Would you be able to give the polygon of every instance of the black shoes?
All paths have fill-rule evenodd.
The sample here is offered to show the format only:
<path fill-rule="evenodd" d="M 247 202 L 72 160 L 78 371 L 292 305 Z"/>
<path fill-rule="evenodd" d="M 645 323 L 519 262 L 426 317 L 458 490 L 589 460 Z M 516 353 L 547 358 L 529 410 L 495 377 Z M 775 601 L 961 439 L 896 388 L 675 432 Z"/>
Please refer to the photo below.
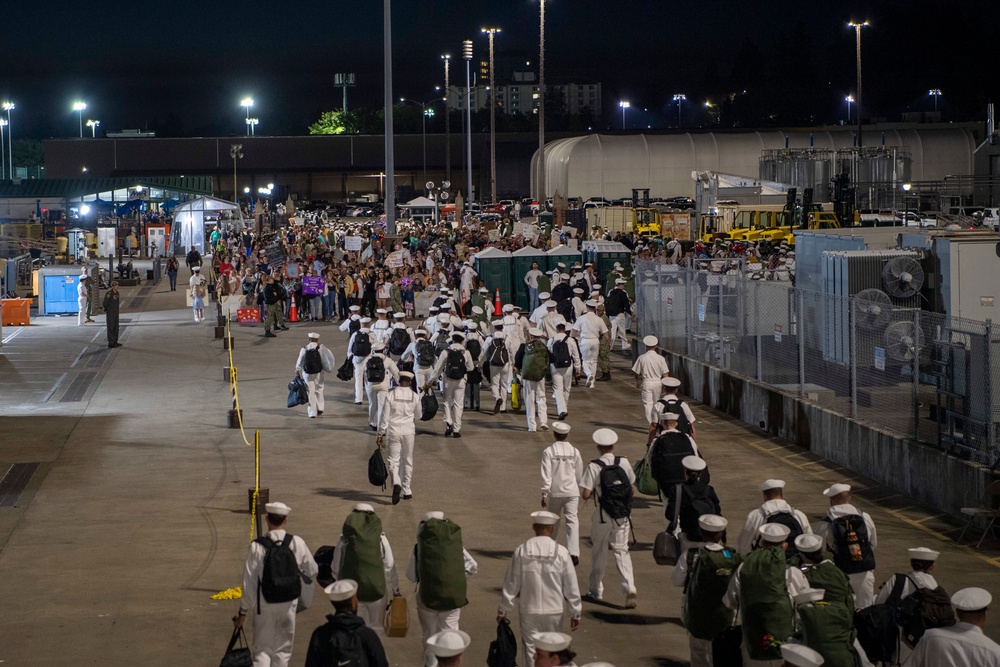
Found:
<path fill-rule="evenodd" d="M 562 420 L 566 419 L 568 413 L 564 412 L 562 413 L 560 413 L 557 418 L 561 421 Z"/>
<path fill-rule="evenodd" d="M 396 505 L 400 502 L 401 494 L 401 486 L 397 484 L 393 486 L 392 495 L 392 504 Z"/>
<path fill-rule="evenodd" d="M 275 334 L 270 331 L 265 331 L 264 336 L 265 337 L 277 337 L 276 334 Z"/>
<path fill-rule="evenodd" d="M 444 437 L 449 437 L 453 434 L 454 430 L 452 425 L 446 423 L 446 429 L 444 433 Z"/>
<path fill-rule="evenodd" d="M 497 399 L 494 407 L 493 414 L 495 415 L 499 413 L 503 402 L 502 399 Z"/>
<path fill-rule="evenodd" d="M 454 431 L 452 435 L 455 438 L 460 438 L 462 437 L 460 432 L 456 431 Z"/>
<path fill-rule="evenodd" d="M 412 494 L 405 494 L 407 495 L 403 495 L 402 498 L 404 500 L 410 500 L 413 498 Z"/>
<path fill-rule="evenodd" d="M 290 329 L 286 326 L 282 326 L 278 327 L 279 330 L 286 331 Z"/>
<path fill-rule="evenodd" d="M 571 555 L 571 560 L 574 566 L 575 567 L 579 565 L 579 557 L 574 555 Z"/>

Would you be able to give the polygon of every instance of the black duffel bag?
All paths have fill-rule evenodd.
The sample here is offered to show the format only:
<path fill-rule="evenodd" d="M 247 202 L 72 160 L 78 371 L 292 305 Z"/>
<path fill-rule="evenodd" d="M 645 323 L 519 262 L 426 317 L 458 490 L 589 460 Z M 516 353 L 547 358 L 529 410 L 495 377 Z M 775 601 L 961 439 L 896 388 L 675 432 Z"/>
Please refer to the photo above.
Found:
<path fill-rule="evenodd" d="M 421 412 L 420 421 L 430 421 L 436 416 L 439 407 L 437 399 L 432 389 L 428 388 L 424 393 L 421 399 Z"/>
<path fill-rule="evenodd" d="M 354 365 L 350 356 L 348 356 L 336 373 L 337 378 L 343 381 L 348 381 L 353 380 L 354 374 Z"/>

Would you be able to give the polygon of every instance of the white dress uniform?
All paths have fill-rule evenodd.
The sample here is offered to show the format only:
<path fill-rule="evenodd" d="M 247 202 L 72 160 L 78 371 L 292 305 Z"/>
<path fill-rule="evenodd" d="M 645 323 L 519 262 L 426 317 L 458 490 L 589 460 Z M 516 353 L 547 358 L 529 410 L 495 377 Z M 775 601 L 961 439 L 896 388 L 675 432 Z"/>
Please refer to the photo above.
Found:
<path fill-rule="evenodd" d="M 387 319 L 377 319 L 371 323 L 371 331 L 373 338 L 372 342 L 375 343 L 376 341 L 388 344 L 388 339 L 391 331 L 392 323 Z"/>
<path fill-rule="evenodd" d="M 541 321 L 548 313 L 548 309 L 543 303 L 533 310 L 528 318 L 530 323 L 538 328 L 542 328 Z"/>
<path fill-rule="evenodd" d="M 364 375 L 364 363 L 367 357 L 352 356 L 351 351 L 356 337 L 358 333 L 365 333 L 369 335 L 370 342 L 373 337 L 367 327 L 363 328 L 352 334 L 348 342 L 347 350 L 352 362 L 354 372 L 353 374 L 355 394 L 355 403 L 359 404 L 363 401 L 365 384 Z"/>
<path fill-rule="evenodd" d="M 77 285 L 78 297 L 78 326 L 83 326 L 87 316 L 86 309 L 87 311 L 88 289 L 84 277 L 81 277 Z"/>
<path fill-rule="evenodd" d="M 334 369 L 336 364 L 333 353 L 324 345 L 310 342 L 300 350 L 295 367 L 296 372 L 302 377 L 307 387 L 308 397 L 307 416 L 314 417 L 325 410 L 324 389 L 324 380 L 323 371 L 313 374 L 306 374 L 303 367 L 306 351 L 319 348 L 324 368 Z"/>
<path fill-rule="evenodd" d="M 413 466 L 413 453 L 416 421 L 421 411 L 419 394 L 408 387 L 399 386 L 386 393 L 381 419 L 378 426 L 378 432 L 386 435 L 387 447 L 387 465 L 391 478 L 390 484 L 401 486 L 403 495 L 411 495 L 411 485 Z"/>
<path fill-rule="evenodd" d="M 385 371 L 384 379 L 380 383 L 372 384 L 365 378 L 365 386 L 368 402 L 368 422 L 370 426 L 375 427 L 380 423 L 386 397 L 390 387 L 390 378 L 398 382 L 399 376 L 399 370 L 397 365 L 382 352 L 374 352 L 365 358 L 362 367 L 362 374 L 365 374 L 365 370 L 368 360 L 376 356 L 382 359 Z"/>
<path fill-rule="evenodd" d="M 452 379 L 442 375 L 447 361 L 448 351 L 457 350 L 463 352 L 467 372 L 475 368 L 473 361 L 470 354 L 461 343 L 450 343 L 447 349 L 440 354 L 431 375 L 432 378 L 443 378 L 444 385 L 443 396 L 443 412 L 446 425 L 451 425 L 455 433 L 459 433 L 461 429 L 464 404 L 466 381 L 465 375 L 460 379 Z"/>
<path fill-rule="evenodd" d="M 534 637 L 536 633 L 561 631 L 564 617 L 564 600 L 569 603 L 572 618 L 579 618 L 582 613 L 582 604 L 576 574 L 568 550 L 548 536 L 535 536 L 516 548 L 505 576 L 499 608 L 499 615 L 507 615 L 513 608 L 518 598 L 518 610 L 525 665 L 533 664 L 534 654 Z"/>
<path fill-rule="evenodd" d="M 536 381 L 526 380 L 521 375 L 522 394 L 522 402 L 524 406 L 528 432 L 536 432 L 538 428 L 547 429 L 547 408 L 546 381 L 545 376 Z M 526 356 L 526 350 L 522 355 Z"/>
<path fill-rule="evenodd" d="M 855 594 L 855 609 L 863 609 L 873 604 L 874 596 L 874 570 L 847 575 Z M 851 504 L 830 506 L 827 514 L 828 518 L 835 519 L 854 514 L 863 516 L 869 535 L 869 541 L 873 550 L 877 549 L 877 537 L 875 525 L 870 515 L 859 510 Z M 833 550 L 831 523 L 822 519 L 815 528 L 814 532 L 824 538 L 827 549 Z"/>
<path fill-rule="evenodd" d="M 810 522 L 804 513 L 791 507 L 784 499 L 773 499 L 765 502 L 758 508 L 750 512 L 747 516 L 744 524 L 737 538 L 737 551 L 742 555 L 747 555 L 752 549 L 753 544 L 759 535 L 758 530 L 764 524 L 766 517 L 781 512 L 792 513 L 802 529 L 802 534 L 808 534 L 813 532 Z"/>
<path fill-rule="evenodd" d="M 580 318 L 584 314 L 586 313 L 587 309 L 583 299 L 579 295 L 572 297 L 571 301 L 574 311 L 576 318 Z"/>
<path fill-rule="evenodd" d="M 475 278 L 479 276 L 472 266 L 467 265 L 462 269 L 460 281 L 460 296 L 461 304 L 467 303 L 471 299 Z"/>
<path fill-rule="evenodd" d="M 438 661 L 427 645 L 427 639 L 439 632 L 446 630 L 459 630 L 461 608 L 444 611 L 435 611 L 424 606 L 420 600 L 416 555 L 417 547 L 415 544 L 409 555 L 405 576 L 411 581 L 417 583 L 418 590 L 415 596 L 417 603 L 417 615 L 421 626 L 424 649 L 424 667 L 436 667 Z M 478 573 L 478 564 L 470 554 L 463 548 L 464 567 L 466 576 L 471 576 Z"/>
<path fill-rule="evenodd" d="M 553 397 L 556 403 L 556 411 L 559 416 L 568 412 L 568 403 L 574 374 L 580 373 L 581 361 L 576 342 L 571 339 L 567 333 L 556 333 L 554 337 L 549 338 L 548 347 L 551 356 L 555 341 L 561 342 L 566 341 L 572 361 L 572 365 L 564 368 L 557 368 L 554 364 L 550 364 L 550 369 L 552 380 Z"/>
<path fill-rule="evenodd" d="M 653 408 L 659 397 L 662 388 L 661 379 L 669 374 L 669 368 L 665 359 L 654 349 L 650 349 L 638 357 L 632 368 L 633 373 L 637 374 L 641 380 L 641 398 L 644 408 L 647 422 L 651 424 L 656 423 L 656 415 Z"/>
<path fill-rule="evenodd" d="M 596 379 L 597 363 L 601 337 L 608 332 L 608 328 L 600 317 L 593 312 L 588 312 L 576 320 L 572 329 L 579 341 L 583 370 L 591 387 Z"/>
<path fill-rule="evenodd" d="M 356 321 L 360 321 L 361 317 L 356 314 L 352 314 L 351 316 L 343 321 L 338 328 L 341 332 L 345 332 L 349 331 L 350 326 L 352 322 Z"/>
<path fill-rule="evenodd" d="M 427 317 L 423 322 L 421 326 L 428 332 L 428 339 L 432 341 L 437 332 L 437 315 L 436 313 Z"/>
<path fill-rule="evenodd" d="M 386 583 L 384 596 L 378 600 L 372 601 L 366 601 L 358 600 L 357 615 L 366 623 L 364 624 L 376 632 L 381 640 L 385 641 L 384 624 L 384 619 L 390 596 L 400 588 L 393 553 L 384 532 L 381 536 L 381 550 Z M 334 578 L 339 580 L 344 557 L 346 543 L 341 535 L 334 550 L 331 566 L 331 571 Z"/>
<path fill-rule="evenodd" d="M 557 325 L 562 322 L 565 325 L 567 333 L 571 330 L 570 324 L 566 321 L 564 316 L 553 309 L 552 311 L 547 312 L 545 316 L 541 318 L 541 322 L 539 328 L 545 333 L 547 338 L 551 339 L 558 332 Z"/>
<path fill-rule="evenodd" d="M 603 578 L 605 573 L 609 550 L 613 553 L 623 595 L 635 594 L 636 590 L 628 543 L 630 530 L 630 522 L 628 518 L 618 520 L 605 516 L 599 505 L 600 483 L 600 467 L 591 461 L 585 468 L 579 487 L 593 491 L 596 506 L 592 516 L 591 532 L 592 552 L 592 568 L 589 581 L 589 594 L 598 599 L 603 598 Z M 631 484 L 635 484 L 635 476 L 631 465 L 625 457 L 621 457 L 620 464 Z M 599 457 L 607 465 L 613 464 L 616 454 L 608 453 Z"/>
<path fill-rule="evenodd" d="M 695 416 L 687 402 L 683 401 L 675 394 L 665 394 L 653 403 L 652 412 L 654 419 L 653 423 L 662 423 L 662 419 L 663 413 L 667 410 L 663 402 L 665 401 L 673 403 L 674 412 L 678 407 L 682 411 L 692 426 L 696 423 Z"/>
<path fill-rule="evenodd" d="M 938 584 L 933 576 L 921 571 L 911 571 L 907 576 L 901 592 L 901 600 L 916 591 L 918 587 L 933 590 L 937 588 Z M 875 598 L 874 604 L 881 604 L 886 602 L 891 594 L 898 575 L 894 575 L 885 582 Z M 913 651 L 903 640 L 901 636 L 896 657 L 897 663 L 903 664 Z"/>
<path fill-rule="evenodd" d="M 509 362 L 503 366 L 490 366 L 490 390 L 494 401 L 501 401 L 501 411 L 506 411 L 507 407 L 509 380 L 513 358 L 511 353 Z M 489 349 L 494 339 L 506 346 L 506 338 L 502 332 L 496 332 L 484 342 L 481 356 L 479 362 L 480 367 L 484 369 L 489 365 Z"/>
<path fill-rule="evenodd" d="M 567 441 L 555 441 L 542 452 L 540 469 L 541 475 L 541 496 L 546 499 L 546 509 L 555 514 L 564 516 L 566 527 L 566 546 L 570 556 L 580 557 L 578 509 L 580 497 L 579 484 L 583 474 L 583 464 L 580 452 Z M 559 525 L 557 521 L 552 539 L 558 540 Z"/>
<path fill-rule="evenodd" d="M 1000 663 L 1000 645 L 987 637 L 978 626 L 960 621 L 951 627 L 931 629 L 927 630 L 915 648 L 909 659 L 903 663 L 904 667 L 997 667 Z"/>
<path fill-rule="evenodd" d="M 269 603 L 260 596 L 260 606 L 258 607 L 258 589 L 263 573 L 265 547 L 255 540 L 250 545 L 245 563 L 240 608 L 252 617 L 254 667 L 286 667 L 289 663 L 292 652 L 299 599 L 278 603 Z M 293 535 L 290 547 L 296 557 L 303 580 L 301 600 L 306 607 L 311 600 L 312 592 L 312 581 L 318 573 L 318 567 L 308 547 L 302 538 Z M 285 538 L 286 532 L 283 528 L 268 531 L 267 537 L 277 542 Z"/>
<path fill-rule="evenodd" d="M 417 346 L 418 340 L 412 340 L 411 342 L 400 358 L 400 362 L 406 362 L 412 360 L 415 377 L 415 386 L 419 393 L 422 388 L 431 382 L 433 366 L 425 367 L 421 366 L 417 354 Z M 427 340 L 425 338 L 420 340 Z"/>
<path fill-rule="evenodd" d="M 395 330 L 400 329 L 404 330 L 407 334 L 409 342 L 407 345 L 407 350 L 413 342 L 415 337 L 413 331 L 402 322 L 393 323 L 385 340 L 386 346 L 386 350 L 388 353 L 388 347 L 389 341 Z"/>

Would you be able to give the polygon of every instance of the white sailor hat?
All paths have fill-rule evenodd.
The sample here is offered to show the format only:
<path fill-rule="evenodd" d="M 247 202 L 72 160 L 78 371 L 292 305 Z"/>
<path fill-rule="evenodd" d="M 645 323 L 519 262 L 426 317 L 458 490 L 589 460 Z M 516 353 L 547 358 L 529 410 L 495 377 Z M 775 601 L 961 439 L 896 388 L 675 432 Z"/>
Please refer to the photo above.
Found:
<path fill-rule="evenodd" d="M 423 328 L 421 327 L 414 330 L 414 334 L 420 336 L 420 335 L 425 336 L 426 336 L 428 332 Z"/>
<path fill-rule="evenodd" d="M 811 533 L 808 533 L 797 536 L 794 543 L 797 550 L 801 553 L 815 553 L 821 551 L 824 545 L 823 538 L 817 535 Z"/>
<path fill-rule="evenodd" d="M 287 516 L 292 509 L 285 504 L 280 502 L 265 503 L 265 513 L 280 516 Z"/>
<path fill-rule="evenodd" d="M 698 521 L 699 527 L 707 532 L 721 532 L 726 529 L 728 522 L 724 517 L 712 514 L 706 514 L 699 517 Z"/>
<path fill-rule="evenodd" d="M 557 302 L 553 300 L 549 299 L 550 300 L 545 301 L 543 305 L 547 308 L 554 308 L 557 306 Z"/>
<path fill-rule="evenodd" d="M 585 303 L 586 306 L 591 308 L 595 308 L 598 306 L 598 302 L 594 300 L 590 299 L 592 300 L 587 300 Z"/>
<path fill-rule="evenodd" d="M 374 508 L 371 504 L 365 503 L 358 503 L 353 506 L 352 511 L 363 512 L 375 512 Z"/>
<path fill-rule="evenodd" d="M 795 605 L 799 605 L 809 603 L 822 601 L 825 595 L 825 590 L 820 588 L 808 588 L 792 597 Z"/>
<path fill-rule="evenodd" d="M 563 280 L 567 280 L 570 278 L 569 274 L 565 273 L 561 273 L 559 277 Z"/>
<path fill-rule="evenodd" d="M 498 320 L 493 320 L 491 323 L 492 326 L 497 327 L 503 327 L 504 323 L 502 319 Z"/>
<path fill-rule="evenodd" d="M 592 267 L 594 263 L 588 262 L 584 264 L 584 267 Z"/>
<path fill-rule="evenodd" d="M 462 325 L 466 328 L 469 329 L 473 329 L 477 326 L 475 322 L 470 319 L 466 319 L 462 321 Z"/>
<path fill-rule="evenodd" d="M 552 424 L 552 430 L 557 433 L 562 434 L 568 434 L 571 429 L 571 425 L 561 421 L 557 421 Z"/>
<path fill-rule="evenodd" d="M 683 467 L 687 470 L 698 472 L 706 469 L 707 464 L 701 457 L 690 455 L 684 457 L 681 462 Z"/>
<path fill-rule="evenodd" d="M 353 305 L 349 307 L 349 310 L 353 312 L 359 312 L 361 309 L 361 307 L 357 305 Z"/>
<path fill-rule="evenodd" d="M 972 612 L 984 610 L 992 603 L 992 597 L 990 593 L 984 589 L 975 587 L 961 589 L 952 596 L 951 601 L 957 610 L 961 611 Z"/>
<path fill-rule="evenodd" d="M 556 264 L 559 269 L 563 269 L 566 268 L 566 264 L 561 262 L 560 262 Z"/>
<path fill-rule="evenodd" d="M 908 555 L 911 560 L 916 560 L 934 562 L 939 558 L 940 552 L 923 547 L 916 548 L 912 548 L 908 549 Z"/>
<path fill-rule="evenodd" d="M 485 312 L 484 311 L 481 307 L 477 306 L 473 306 L 472 309 L 472 313 L 476 315 L 481 315 Z"/>
<path fill-rule="evenodd" d="M 642 342 L 648 347 L 654 346 L 658 345 L 658 338 L 653 335 L 648 335 L 644 337 Z"/>
<path fill-rule="evenodd" d="M 478 290 L 479 293 L 488 294 L 489 292 L 488 288 L 484 287 L 480 287 Z"/>
<path fill-rule="evenodd" d="M 677 378 L 670 376 L 661 379 L 661 385 L 667 388 L 679 388 L 681 385 L 681 381 Z"/>
<path fill-rule="evenodd" d="M 324 588 L 324 591 L 332 601 L 343 601 L 351 599 L 356 594 L 358 587 L 357 582 L 351 579 L 341 579 Z"/>
<path fill-rule="evenodd" d="M 307 337 L 311 339 L 318 339 L 320 338 L 320 334 L 315 332 L 311 332 L 307 334 Z"/>
<path fill-rule="evenodd" d="M 570 635 L 559 632 L 542 632 L 534 635 L 533 639 L 536 649 L 540 649 L 550 653 L 554 653 L 562 651 L 566 649 L 570 646 L 572 639 Z"/>
<path fill-rule="evenodd" d="M 763 492 L 774 489 L 781 489 L 785 488 L 786 484 L 784 480 L 776 479 L 768 479 L 760 484 L 759 489 L 762 493 Z"/>
<path fill-rule="evenodd" d="M 615 280 L 615 284 L 618 285 L 622 285 L 626 284 L 626 281 L 623 279 L 619 278 Z"/>
<path fill-rule="evenodd" d="M 538 294 L 539 301 L 540 300 L 544 302 L 544 301 L 548 300 L 551 296 L 552 295 L 548 292 L 542 292 Z"/>
<path fill-rule="evenodd" d="M 673 409 L 668 409 L 661 413 L 660 420 L 664 422 L 679 422 L 680 414 Z"/>
<path fill-rule="evenodd" d="M 617 269 L 621 269 L 622 267 L 621 263 L 619 262 L 615 262 L 613 266 Z"/>
<path fill-rule="evenodd" d="M 832 485 L 823 491 L 824 496 L 829 498 L 851 491 L 851 485 L 841 483 L 837 483 Z"/>
<path fill-rule="evenodd" d="M 595 292 L 599 292 L 602 286 L 601 284 L 597 283 L 596 283 L 592 286 L 592 290 Z"/>
<path fill-rule="evenodd" d="M 512 310 L 519 311 L 523 310 L 522 309 L 522 307 L 516 304 L 513 304 L 512 306 Z"/>
<path fill-rule="evenodd" d="M 399 373 L 399 377 L 402 378 L 410 378 L 410 379 L 414 378 L 414 374 L 412 372 L 406 371 L 400 371 Z"/>
<path fill-rule="evenodd" d="M 192 266 L 192 271 L 198 273 L 196 272 L 200 272 L 200 267 L 198 266 L 194 266 L 193 268 Z"/>
<path fill-rule="evenodd" d="M 511 304 L 506 304 L 502 306 L 502 311 L 508 313 L 513 312 L 514 308 L 515 307 Z"/>
<path fill-rule="evenodd" d="M 536 327 L 531 327 L 528 331 L 529 334 L 536 337 L 544 337 L 544 332 L 540 329 Z"/>
<path fill-rule="evenodd" d="M 455 331 L 450 333 L 450 337 L 453 339 L 459 338 L 457 339 L 465 340 L 466 336 L 461 332 Z"/>
<path fill-rule="evenodd" d="M 423 521 L 427 521 L 431 519 L 444 520 L 445 516 L 443 511 L 427 511 L 423 517 Z"/>
<path fill-rule="evenodd" d="M 382 315 L 387 314 L 387 311 L 386 310 L 382 308 L 379 308 L 375 310 L 376 314 L 378 314 Z"/>
<path fill-rule="evenodd" d="M 449 629 L 437 633 L 429 637 L 426 642 L 430 650 L 438 658 L 457 656 L 465 652 L 471 641 L 470 635 L 462 631 Z"/>
<path fill-rule="evenodd" d="M 605 428 L 594 430 L 592 437 L 595 443 L 600 446 L 613 446 L 618 440 L 618 436 L 616 432 L 611 429 Z"/>
<path fill-rule="evenodd" d="M 397 312 L 393 314 L 394 319 L 399 319 L 401 320 L 405 318 L 405 314 L 400 312 Z"/>
<path fill-rule="evenodd" d="M 788 527 L 778 523 L 765 523 L 757 530 L 764 541 L 775 544 L 783 542 L 787 539 L 790 534 L 790 530 Z"/>
<path fill-rule="evenodd" d="M 451 290 L 448 288 L 442 288 L 441 291 L 443 295 L 447 295 L 446 296 L 451 294 Z"/>
<path fill-rule="evenodd" d="M 584 292 L 585 291 L 581 288 L 577 287 L 578 288 L 573 288 L 574 295 L 575 294 L 583 294 Z"/>
<path fill-rule="evenodd" d="M 362 325 L 369 323 L 372 321 L 370 317 L 362 317 L 360 321 Z"/>
<path fill-rule="evenodd" d="M 450 322 L 450 316 L 446 313 L 441 312 L 437 317 L 437 321 L 444 323 Z"/>
<path fill-rule="evenodd" d="M 428 312 L 431 313 L 435 313 L 439 311 L 438 307 L 433 305 L 428 307 Z"/>
<path fill-rule="evenodd" d="M 559 520 L 559 515 L 543 510 L 531 513 L 530 515 L 533 524 L 540 525 L 555 525 Z"/>
<path fill-rule="evenodd" d="M 782 657 L 787 663 L 796 667 L 821 667 L 824 663 L 824 658 L 816 651 L 802 644 L 785 643 L 781 645 L 781 653 Z"/>

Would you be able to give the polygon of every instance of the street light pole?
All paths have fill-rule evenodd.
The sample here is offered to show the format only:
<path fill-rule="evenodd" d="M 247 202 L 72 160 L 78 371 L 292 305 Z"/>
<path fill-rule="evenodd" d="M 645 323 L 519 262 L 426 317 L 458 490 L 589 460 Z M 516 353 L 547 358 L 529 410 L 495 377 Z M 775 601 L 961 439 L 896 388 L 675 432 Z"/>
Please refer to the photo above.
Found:
<path fill-rule="evenodd" d="M 687 99 L 685 94 L 675 94 L 672 99 L 677 102 L 678 112 L 678 128 L 682 127 L 682 102 Z"/>
<path fill-rule="evenodd" d="M 96 138 L 96 129 L 100 124 L 100 120 L 88 119 L 86 125 L 92 129 L 92 138 Z"/>
<path fill-rule="evenodd" d="M 386 176 L 385 190 L 386 235 L 392 235 L 396 234 L 395 215 L 393 122 L 392 67 L 391 0 L 383 0 L 384 12 L 384 108 L 385 172 Z"/>
<path fill-rule="evenodd" d="M 0 179 L 6 179 L 6 166 L 4 162 L 4 154 L 2 150 L 2 145 L 4 134 L 4 129 L 9 123 L 4 119 L 0 118 Z M 11 165 L 11 176 L 13 179 L 13 165 Z"/>
<path fill-rule="evenodd" d="M 622 113 L 622 126 L 623 132 L 626 128 L 626 109 L 630 108 L 630 101 L 620 101 L 619 103 Z"/>
<path fill-rule="evenodd" d="M 86 102 L 79 101 L 74 103 L 72 109 L 78 113 L 79 117 L 79 137 L 82 138 L 83 126 L 82 113 L 87 107 Z"/>
<path fill-rule="evenodd" d="M 857 145 L 859 149 L 863 146 L 862 135 L 862 81 L 861 36 L 862 28 L 869 25 L 868 21 L 858 23 L 851 21 L 848 25 L 856 30 L 856 64 L 857 92 L 856 106 L 857 112 Z"/>
<path fill-rule="evenodd" d="M 491 183 L 491 203 L 496 203 L 496 119 L 495 115 L 496 109 L 496 97 L 494 51 L 494 36 L 502 30 L 498 28 L 482 28 L 481 31 L 487 34 L 489 39 L 489 64 L 490 86 L 490 145 L 491 167 L 490 179 Z"/>
<path fill-rule="evenodd" d="M 544 56 L 545 52 L 545 0 L 540 0 L 540 11 L 539 70 L 539 104 L 538 108 L 539 136 L 538 193 L 539 210 L 541 211 L 545 204 L 546 194 L 545 132 L 545 95 L 546 91 L 545 82 Z"/>
<path fill-rule="evenodd" d="M 11 178 L 13 179 L 14 175 L 14 166 L 12 158 L 12 136 L 11 111 L 14 110 L 15 106 L 12 102 L 7 101 L 2 104 L 3 110 L 7 111 L 7 128 L 8 154 Z M 2 155 L 3 146 L 2 145 L 2 141 L 0 141 L 0 155 Z"/>
<path fill-rule="evenodd" d="M 246 113 L 245 116 L 247 128 L 246 129 L 246 135 L 250 137 L 251 131 L 251 126 L 249 114 L 249 109 L 253 106 L 254 102 L 252 98 L 248 97 L 242 99 L 240 105 L 246 109 Z"/>
<path fill-rule="evenodd" d="M 450 183 L 451 177 L 451 154 L 450 131 L 450 61 L 451 57 L 449 53 L 441 56 L 444 62 L 445 82 L 445 92 L 444 96 L 446 141 L 445 148 L 446 178 Z M 424 178 L 426 182 L 426 173 Z"/>
<path fill-rule="evenodd" d="M 237 158 L 243 158 L 242 148 L 242 144 L 232 144 L 230 153 L 233 160 L 233 166 L 234 164 L 233 172 L 234 194 L 234 203 L 238 204 L 237 175 Z"/>
<path fill-rule="evenodd" d="M 935 88 L 928 91 L 929 96 L 932 96 L 934 101 L 934 111 L 937 112 L 938 108 L 938 99 L 942 94 L 942 90 Z"/>
<path fill-rule="evenodd" d="M 471 62 L 473 55 L 473 44 L 472 40 L 463 40 L 463 55 L 466 65 L 466 102 L 465 106 L 466 118 L 466 130 L 467 134 L 466 153 L 467 186 L 466 201 L 471 202 L 473 197 L 472 157 L 471 110 Z"/>
<path fill-rule="evenodd" d="M 439 97 L 426 102 L 422 102 L 406 98 L 400 98 L 400 103 L 410 103 L 421 107 L 422 125 L 422 137 L 423 159 L 423 180 L 427 183 L 426 130 L 426 117 L 435 115 L 430 105 L 438 101 Z"/>
<path fill-rule="evenodd" d="M 849 95 L 844 98 L 847 103 L 847 123 L 849 124 L 851 121 L 851 106 L 854 101 L 853 96 Z"/>
<path fill-rule="evenodd" d="M 253 118 L 247 118 L 246 123 L 248 127 L 250 136 L 255 136 L 255 128 L 259 123 L 259 119 L 255 117 Z"/>

